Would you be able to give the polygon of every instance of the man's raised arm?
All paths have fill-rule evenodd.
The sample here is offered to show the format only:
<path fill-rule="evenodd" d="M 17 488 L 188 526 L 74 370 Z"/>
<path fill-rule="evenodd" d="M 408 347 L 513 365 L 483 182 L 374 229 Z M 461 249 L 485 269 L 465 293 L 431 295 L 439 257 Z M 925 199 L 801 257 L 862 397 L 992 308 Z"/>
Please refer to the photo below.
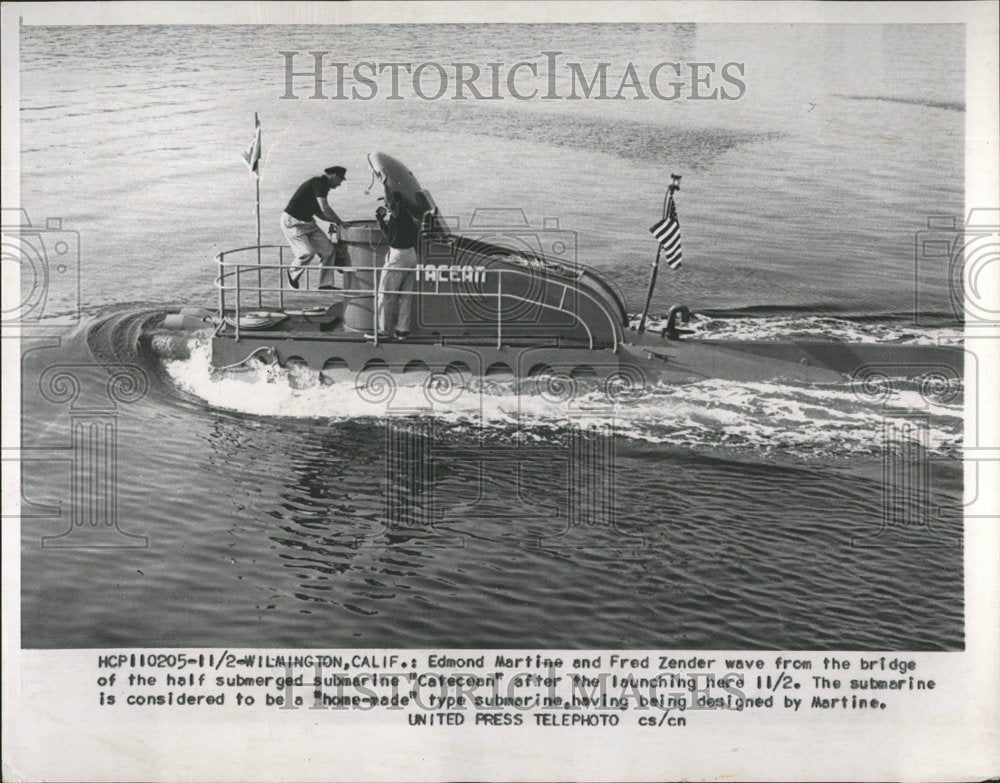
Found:
<path fill-rule="evenodd" d="M 330 206 L 327 197 L 323 196 L 318 196 L 317 202 L 323 219 L 334 224 L 334 225 L 339 226 L 344 222 Z"/>

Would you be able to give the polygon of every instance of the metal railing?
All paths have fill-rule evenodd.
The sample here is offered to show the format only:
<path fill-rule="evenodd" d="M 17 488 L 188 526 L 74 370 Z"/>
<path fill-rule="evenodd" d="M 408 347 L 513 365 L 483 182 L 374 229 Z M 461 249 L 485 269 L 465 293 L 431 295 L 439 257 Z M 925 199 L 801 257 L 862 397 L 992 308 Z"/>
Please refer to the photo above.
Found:
<path fill-rule="evenodd" d="M 215 334 L 219 335 L 226 326 L 227 293 L 234 294 L 233 316 L 231 322 L 236 340 L 240 340 L 240 325 L 243 296 L 256 294 L 258 308 L 264 308 L 264 294 L 277 294 L 279 311 L 285 311 L 285 296 L 325 296 L 332 298 L 345 295 L 372 297 L 374 345 L 379 344 L 379 291 L 381 275 L 388 271 L 416 274 L 416 270 L 387 269 L 382 266 L 369 267 L 324 265 L 308 266 L 295 266 L 284 263 L 285 245 L 254 245 L 220 252 L 215 256 L 218 272 L 214 282 L 218 293 L 219 316 Z M 496 346 L 501 349 L 504 328 L 503 307 L 505 301 L 528 304 L 568 315 L 583 328 L 587 335 L 589 349 L 594 349 L 594 337 L 590 326 L 574 311 L 565 307 L 567 294 L 581 296 L 592 302 L 609 321 L 615 353 L 624 339 L 623 328 L 612 316 L 602 302 L 581 287 L 546 278 L 546 284 L 562 288 L 558 306 L 513 293 L 504 293 L 504 277 L 537 277 L 537 270 L 507 268 L 485 270 L 486 281 L 496 279 L 496 291 L 482 295 L 496 300 Z M 337 270 L 345 274 L 371 272 L 372 288 L 339 288 L 332 290 L 309 289 L 312 272 L 322 272 L 328 269 Z M 275 250 L 278 256 L 278 264 L 227 262 L 226 257 Z M 450 291 L 394 291 L 385 293 L 401 296 L 461 298 L 469 293 L 454 289 Z M 306 285 L 302 288 L 286 287 L 286 272 L 293 269 L 299 271 Z M 278 270 L 278 287 L 263 286 L 264 270 Z M 256 274 L 256 285 L 244 285 L 243 275 Z"/>
<path fill-rule="evenodd" d="M 607 287 L 617 299 L 622 311 L 623 323 L 627 323 L 628 317 L 627 302 L 621 287 L 614 278 L 604 276 L 603 272 L 593 265 L 576 260 L 570 262 L 555 258 L 550 258 L 542 254 L 535 253 L 530 259 L 525 258 L 529 267 L 532 260 L 539 262 L 544 268 L 555 267 L 567 276 L 573 277 L 578 281 L 584 279 L 588 274 L 600 284 Z M 509 245 L 498 244 L 498 250 L 509 254 L 509 258 L 515 263 L 518 256 L 524 258 L 519 249 Z M 436 237 L 434 241 L 442 241 L 449 242 L 453 247 L 457 244 L 462 244 L 463 240 L 467 243 L 476 241 L 456 235 L 449 235 L 442 237 Z M 495 253 L 487 252 L 486 256 L 495 258 Z M 466 243 L 465 250 L 470 249 Z"/>

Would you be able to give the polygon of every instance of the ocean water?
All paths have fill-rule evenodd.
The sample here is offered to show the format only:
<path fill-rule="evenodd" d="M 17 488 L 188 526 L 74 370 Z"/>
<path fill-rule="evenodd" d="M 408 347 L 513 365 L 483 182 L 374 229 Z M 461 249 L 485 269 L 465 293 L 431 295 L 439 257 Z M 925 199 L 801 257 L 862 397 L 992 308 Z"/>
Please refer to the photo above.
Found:
<path fill-rule="evenodd" d="M 189 357 L 164 361 L 137 340 L 147 323 L 177 306 L 213 306 L 213 253 L 253 242 L 253 183 L 240 159 L 255 110 L 265 129 L 261 191 L 264 242 L 281 242 L 277 218 L 294 186 L 324 166 L 342 162 L 349 177 L 332 202 L 342 217 L 368 217 L 374 205 L 363 155 L 379 149 L 406 162 L 453 221 L 472 233 L 477 209 L 519 209 L 540 232 L 552 217 L 584 261 L 615 279 L 635 313 L 641 305 L 655 244 L 649 235 L 671 172 L 685 176 L 678 198 L 686 262 L 680 273 L 662 270 L 653 313 L 683 301 L 696 313 L 694 339 L 812 337 L 906 344 L 962 341 L 947 268 L 918 266 L 914 243 L 932 215 L 963 215 L 964 55 L 960 28 L 947 26 L 497 25 L 489 29 L 454 26 L 25 28 L 22 32 L 22 203 L 36 224 L 54 216 L 80 236 L 79 288 L 53 285 L 43 313 L 51 321 L 79 306 L 80 325 L 23 345 L 24 446 L 40 450 L 24 468 L 24 496 L 38 513 L 23 519 L 22 644 L 27 647 L 189 646 L 956 649 L 963 645 L 961 500 L 962 390 L 898 385 L 887 398 L 844 385 L 700 383 L 681 387 L 651 386 L 609 412 L 586 387 L 572 400 L 492 378 L 457 390 L 445 404 L 431 402 L 420 384 L 401 386 L 390 402 L 359 393 L 354 382 L 259 366 L 245 373 L 213 374 L 205 339 L 192 339 Z M 630 60 L 643 73 L 662 60 L 745 63 L 746 95 L 739 101 L 388 101 L 279 101 L 285 86 L 281 51 L 333 50 L 341 61 L 544 62 L 543 50 L 620 73 Z M 114 409 L 116 514 L 122 533 L 147 537 L 147 545 L 98 549 L 41 545 L 69 526 L 73 476 L 69 458 L 72 429 L 107 379 L 100 361 L 140 367 L 145 394 Z M 568 456 L 582 438 L 605 454 L 601 491 L 582 493 Z M 54 365 L 69 365 L 84 391 L 75 404 L 44 389 Z M 925 521 L 918 529 L 883 529 L 886 507 Z M 401 441 L 425 456 L 426 472 L 392 459 Z M 569 525 L 596 501 L 605 525 Z M 929 480 L 909 496 L 901 488 L 926 466 Z M 909 435 L 887 450 L 886 428 Z"/>

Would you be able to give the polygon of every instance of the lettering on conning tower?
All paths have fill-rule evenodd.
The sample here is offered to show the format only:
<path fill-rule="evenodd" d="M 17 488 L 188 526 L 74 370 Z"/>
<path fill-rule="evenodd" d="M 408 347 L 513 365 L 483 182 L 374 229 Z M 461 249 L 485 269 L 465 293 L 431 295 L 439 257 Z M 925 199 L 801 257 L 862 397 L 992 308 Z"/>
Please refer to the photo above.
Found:
<path fill-rule="evenodd" d="M 469 283 L 485 283 L 487 269 L 483 266 L 459 265 L 445 265 L 419 264 L 416 268 L 418 279 L 428 282 Z"/>

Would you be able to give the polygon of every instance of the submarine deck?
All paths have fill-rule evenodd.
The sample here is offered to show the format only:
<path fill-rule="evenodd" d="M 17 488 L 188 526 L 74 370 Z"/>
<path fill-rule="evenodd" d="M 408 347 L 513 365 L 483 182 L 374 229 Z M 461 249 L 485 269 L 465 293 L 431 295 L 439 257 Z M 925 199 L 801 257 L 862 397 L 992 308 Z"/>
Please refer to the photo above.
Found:
<path fill-rule="evenodd" d="M 212 348 L 212 364 L 221 369 L 242 365 L 255 356 L 286 365 L 306 365 L 317 371 L 343 367 L 358 373 L 381 368 L 396 372 L 423 371 L 524 377 L 547 373 L 584 377 L 622 376 L 630 386 L 647 382 L 688 383 L 709 379 L 745 381 L 780 380 L 807 382 L 869 381 L 892 377 L 920 377 L 933 385 L 948 385 L 963 378 L 964 351 L 958 347 L 805 341 L 751 341 L 683 340 L 630 329 L 602 310 L 597 317 L 610 323 L 601 345 L 586 324 L 579 332 L 589 339 L 581 340 L 563 328 L 547 329 L 543 323 L 520 323 L 496 307 L 497 316 L 472 322 L 451 320 L 438 330 L 415 314 L 418 326 L 405 341 L 365 334 L 358 325 L 370 326 L 379 313 L 374 281 L 357 288 L 332 291 L 285 289 L 282 284 L 285 265 L 278 247 L 279 265 L 227 264 L 219 254 L 219 306 Z M 265 273 L 278 274 L 277 287 L 240 284 L 243 273 Z M 366 296 L 373 309 L 365 318 L 352 320 L 345 305 Z M 258 311 L 241 306 L 241 294 L 257 299 Z M 287 307 L 285 297 L 294 297 L 295 307 Z M 351 267 L 350 272 L 379 270 Z"/>
<path fill-rule="evenodd" d="M 336 301 L 326 307 L 244 313 L 238 322 L 233 311 L 228 311 L 213 335 L 213 364 L 219 368 L 241 365 L 254 356 L 263 355 L 284 365 L 305 364 L 318 371 L 334 368 L 347 368 L 356 372 L 384 368 L 397 371 L 424 369 L 434 372 L 454 371 L 472 375 L 512 375 L 520 377 L 551 371 L 566 371 L 578 376 L 604 377 L 621 369 L 621 363 L 614 349 L 593 349 L 585 342 L 571 341 L 559 336 L 546 339 L 511 335 L 499 344 L 492 334 L 442 335 L 427 333 L 416 334 L 404 340 L 380 337 L 376 343 L 373 337 L 345 327 L 342 318 L 342 301 Z M 265 324 L 263 328 L 247 326 L 255 316 Z"/>

